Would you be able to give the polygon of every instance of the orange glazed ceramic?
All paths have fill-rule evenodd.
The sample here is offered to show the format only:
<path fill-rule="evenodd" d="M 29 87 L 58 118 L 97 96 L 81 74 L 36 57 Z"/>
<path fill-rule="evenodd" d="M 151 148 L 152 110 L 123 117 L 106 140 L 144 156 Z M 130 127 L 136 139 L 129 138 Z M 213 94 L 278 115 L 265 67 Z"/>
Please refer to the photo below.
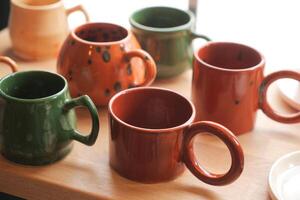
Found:
<path fill-rule="evenodd" d="M 156 66 L 151 56 L 146 52 L 140 49 L 141 48 L 135 37 L 128 31 L 124 28 L 118 25 L 106 23 L 89 23 L 79 27 L 69 34 L 62 47 L 58 58 L 57 69 L 58 73 L 62 74 L 67 80 L 69 84 L 71 94 L 73 97 L 85 94 L 89 95 L 93 100 L 95 104 L 99 106 L 106 105 L 111 97 L 116 93 L 124 89 L 141 86 L 148 86 L 153 82 L 156 76 Z"/>
<path fill-rule="evenodd" d="M 145 87 L 141 88 L 134 88 L 122 91 L 113 97 L 110 101 L 108 106 L 110 131 L 109 150 L 110 166 L 122 176 L 135 181 L 146 183 L 155 183 L 173 180 L 183 173 L 186 166 L 192 174 L 200 180 L 208 184 L 215 185 L 226 185 L 231 183 L 237 179 L 243 171 L 244 165 L 244 155 L 240 144 L 234 134 L 225 127 L 214 122 L 209 121 L 193 122 L 195 117 L 195 110 L 194 106 L 188 99 L 177 93 L 167 89 L 150 87 Z M 230 152 L 231 158 L 231 167 L 225 174 L 218 174 L 210 172 L 200 163 L 197 160 L 194 149 L 195 144 L 194 137 L 204 133 L 209 133 L 217 137 L 226 145 Z M 206 152 L 202 152 L 204 157 Z"/>
<path fill-rule="evenodd" d="M 269 117 L 279 122 L 286 123 L 300 123 L 300 113 L 290 115 L 281 115 L 275 112 L 270 106 L 267 100 L 267 91 L 269 86 L 275 81 L 282 78 L 290 78 L 300 81 L 300 73 L 292 71 L 279 71 L 266 76 L 264 74 L 265 60 L 262 54 L 252 48 L 242 44 L 226 42 L 209 42 L 197 51 L 194 55 L 192 89 L 192 100 L 196 108 L 196 121 L 203 120 L 207 120 L 219 123 L 227 127 L 235 134 L 240 134 L 251 131 L 254 127 L 256 116 L 256 111 L 260 108 Z"/>

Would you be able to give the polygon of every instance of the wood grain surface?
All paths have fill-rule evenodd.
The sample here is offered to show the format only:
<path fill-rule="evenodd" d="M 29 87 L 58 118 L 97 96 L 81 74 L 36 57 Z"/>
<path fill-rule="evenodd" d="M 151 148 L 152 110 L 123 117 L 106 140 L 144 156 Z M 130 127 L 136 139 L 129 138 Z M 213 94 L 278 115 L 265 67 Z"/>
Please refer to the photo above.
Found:
<path fill-rule="evenodd" d="M 245 168 L 240 178 L 232 184 L 220 187 L 207 185 L 199 181 L 187 169 L 182 176 L 171 182 L 155 184 L 140 184 L 121 177 L 109 167 L 108 158 L 108 142 L 109 134 L 106 108 L 99 108 L 100 122 L 100 132 L 98 140 L 94 146 L 88 147 L 75 142 L 73 151 L 63 160 L 51 165 L 40 167 L 34 167 L 24 166 L 12 163 L 0 156 L 0 191 L 30 199 L 47 199 L 51 200 L 68 199 L 144 199 L 200 199 L 211 200 L 215 199 L 260 200 L 270 199 L 268 193 L 267 181 L 268 173 L 273 162 L 282 155 L 300 149 L 300 124 L 288 125 L 275 122 L 265 116 L 262 112 L 258 111 L 256 127 L 252 132 L 244 134 L 238 137 L 244 150 L 245 156 Z M 214 172 L 223 172 L 228 169 L 230 162 L 229 152 L 219 140 L 209 135 L 204 135 L 196 139 L 195 145 L 198 158 L 203 165 Z M 166 80 L 157 80 L 152 86 L 170 88 L 190 98 L 192 70 L 188 70 L 186 73 L 174 78 Z M 15 59 L 22 70 L 30 70 L 37 69 L 55 72 L 56 60 L 50 60 L 32 63 Z M 87 132 L 90 128 L 90 118 L 87 110 L 77 110 L 78 122 L 78 129 Z M 0 54 L 14 57 L 11 51 L 7 30 L 0 32 Z M 281 101 L 275 87 L 270 93 L 272 102 L 280 111 L 289 112 L 294 112 Z M 9 73 L 9 69 L 0 63 L 0 76 Z M 219 112 L 229 112 L 225 110 Z"/>

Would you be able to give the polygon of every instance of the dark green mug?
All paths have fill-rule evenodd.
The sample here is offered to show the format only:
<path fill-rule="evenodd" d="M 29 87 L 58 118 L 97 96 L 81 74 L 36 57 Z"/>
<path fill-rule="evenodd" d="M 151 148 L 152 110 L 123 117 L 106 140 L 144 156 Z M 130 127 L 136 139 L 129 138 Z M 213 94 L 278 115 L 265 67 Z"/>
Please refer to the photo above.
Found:
<path fill-rule="evenodd" d="M 157 78 L 164 78 L 171 77 L 181 73 L 191 66 L 193 54 L 192 45 L 192 40 L 196 38 L 201 38 L 207 41 L 211 40 L 207 37 L 194 32 L 195 18 L 192 12 L 169 7 L 148 7 L 137 11 L 132 14 L 129 20 L 132 31 L 140 43 L 143 49 L 147 51 L 154 59 L 157 65 Z"/>
<path fill-rule="evenodd" d="M 14 73 L 6 76 L 0 80 L 0 146 L 1 154 L 7 159 L 18 163 L 32 165 L 42 165 L 54 162 L 66 156 L 72 150 L 72 141 L 75 140 L 87 145 L 93 145 L 97 138 L 99 130 L 99 120 L 97 110 L 90 98 L 86 95 L 71 99 L 66 79 L 58 74 L 42 71 L 25 71 Z M 76 129 L 76 116 L 73 108 L 79 106 L 85 106 L 89 110 L 92 120 L 92 128 L 90 134 L 86 136 L 80 134 Z"/>

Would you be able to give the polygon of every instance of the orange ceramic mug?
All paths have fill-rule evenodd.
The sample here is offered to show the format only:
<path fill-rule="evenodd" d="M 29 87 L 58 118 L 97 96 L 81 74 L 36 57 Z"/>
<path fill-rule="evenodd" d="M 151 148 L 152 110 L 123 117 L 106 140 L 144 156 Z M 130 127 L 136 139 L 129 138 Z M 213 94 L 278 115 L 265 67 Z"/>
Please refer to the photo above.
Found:
<path fill-rule="evenodd" d="M 11 7 L 9 23 L 9 31 L 12 44 L 12 49 L 17 56 L 27 60 L 38 60 L 52 58 L 57 56 L 59 49 L 69 32 L 68 17 L 70 14 L 77 11 L 82 13 L 85 17 L 85 21 L 89 22 L 89 18 L 88 14 L 81 4 L 65 10 L 62 0 L 11 0 Z"/>
<path fill-rule="evenodd" d="M 153 59 L 147 52 L 143 51 L 133 34 L 121 26 L 115 24 L 103 23 L 88 23 L 77 28 L 68 36 L 62 47 L 58 59 L 57 72 L 65 76 L 68 82 L 72 96 L 80 96 L 85 93 L 90 96 L 96 105 L 101 106 L 106 105 L 111 97 L 116 93 L 127 88 L 150 85 L 154 80 L 156 76 L 156 65 Z"/>
<path fill-rule="evenodd" d="M 277 114 L 269 105 L 266 94 L 270 84 L 275 81 L 282 78 L 290 78 L 300 81 L 300 73 L 292 71 L 279 71 L 266 76 L 263 74 L 265 64 L 265 60 L 261 53 L 250 47 L 242 44 L 226 42 L 209 42 L 197 51 L 194 55 L 192 89 L 192 100 L 196 108 L 196 120 L 209 120 L 217 122 L 227 127 L 236 134 L 241 134 L 252 130 L 254 126 L 257 109 L 261 108 L 267 116 L 279 122 L 286 123 L 293 123 L 300 122 L 300 113 L 288 116 Z"/>
<path fill-rule="evenodd" d="M 226 185 L 236 180 L 240 175 L 244 166 L 244 155 L 240 144 L 235 136 L 226 128 L 214 122 L 205 121 L 193 123 L 195 116 L 195 109 L 192 103 L 184 97 L 177 93 L 167 89 L 146 87 L 125 90 L 115 95 L 109 102 L 110 140 L 110 149 L 109 154 L 111 167 L 124 177 L 140 182 L 153 183 L 168 181 L 174 179 L 184 172 L 185 166 L 199 179 L 208 184 L 215 185 Z M 224 142 L 230 151 L 231 157 L 231 167 L 225 174 L 215 174 L 208 171 L 197 161 L 194 149 L 194 142 L 195 135 L 207 132 L 216 136 Z"/>

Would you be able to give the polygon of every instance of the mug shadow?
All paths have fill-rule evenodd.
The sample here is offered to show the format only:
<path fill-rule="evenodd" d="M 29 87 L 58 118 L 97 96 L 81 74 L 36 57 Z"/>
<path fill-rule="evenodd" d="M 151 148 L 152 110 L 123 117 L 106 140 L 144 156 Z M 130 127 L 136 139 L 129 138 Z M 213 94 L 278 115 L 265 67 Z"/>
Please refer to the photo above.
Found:
<path fill-rule="evenodd" d="M 144 196 L 147 195 L 153 195 L 153 193 L 147 193 L 147 191 L 155 191 L 156 195 L 158 196 L 167 194 L 186 193 L 192 194 L 197 196 L 201 199 L 212 200 L 216 199 L 220 199 L 220 196 L 216 193 L 206 188 L 204 188 L 200 186 L 188 185 L 184 185 L 184 183 L 180 183 L 176 181 L 177 180 L 167 182 L 159 183 L 151 183 L 151 184 L 136 182 L 129 179 L 123 177 L 111 168 L 110 169 L 110 175 L 112 183 L 112 187 L 114 187 L 116 191 L 120 191 L 125 189 L 128 190 L 129 188 L 134 191 L 134 195 L 140 194 Z M 121 186 L 123 185 L 127 186 L 126 188 Z M 121 185 L 120 182 L 124 182 Z"/>
<path fill-rule="evenodd" d="M 24 61 L 22 62 L 27 61 L 20 58 L 21 57 L 16 56 L 11 47 L 8 48 L 3 51 L 3 55 L 9 57 L 15 61 L 18 62 Z"/>

